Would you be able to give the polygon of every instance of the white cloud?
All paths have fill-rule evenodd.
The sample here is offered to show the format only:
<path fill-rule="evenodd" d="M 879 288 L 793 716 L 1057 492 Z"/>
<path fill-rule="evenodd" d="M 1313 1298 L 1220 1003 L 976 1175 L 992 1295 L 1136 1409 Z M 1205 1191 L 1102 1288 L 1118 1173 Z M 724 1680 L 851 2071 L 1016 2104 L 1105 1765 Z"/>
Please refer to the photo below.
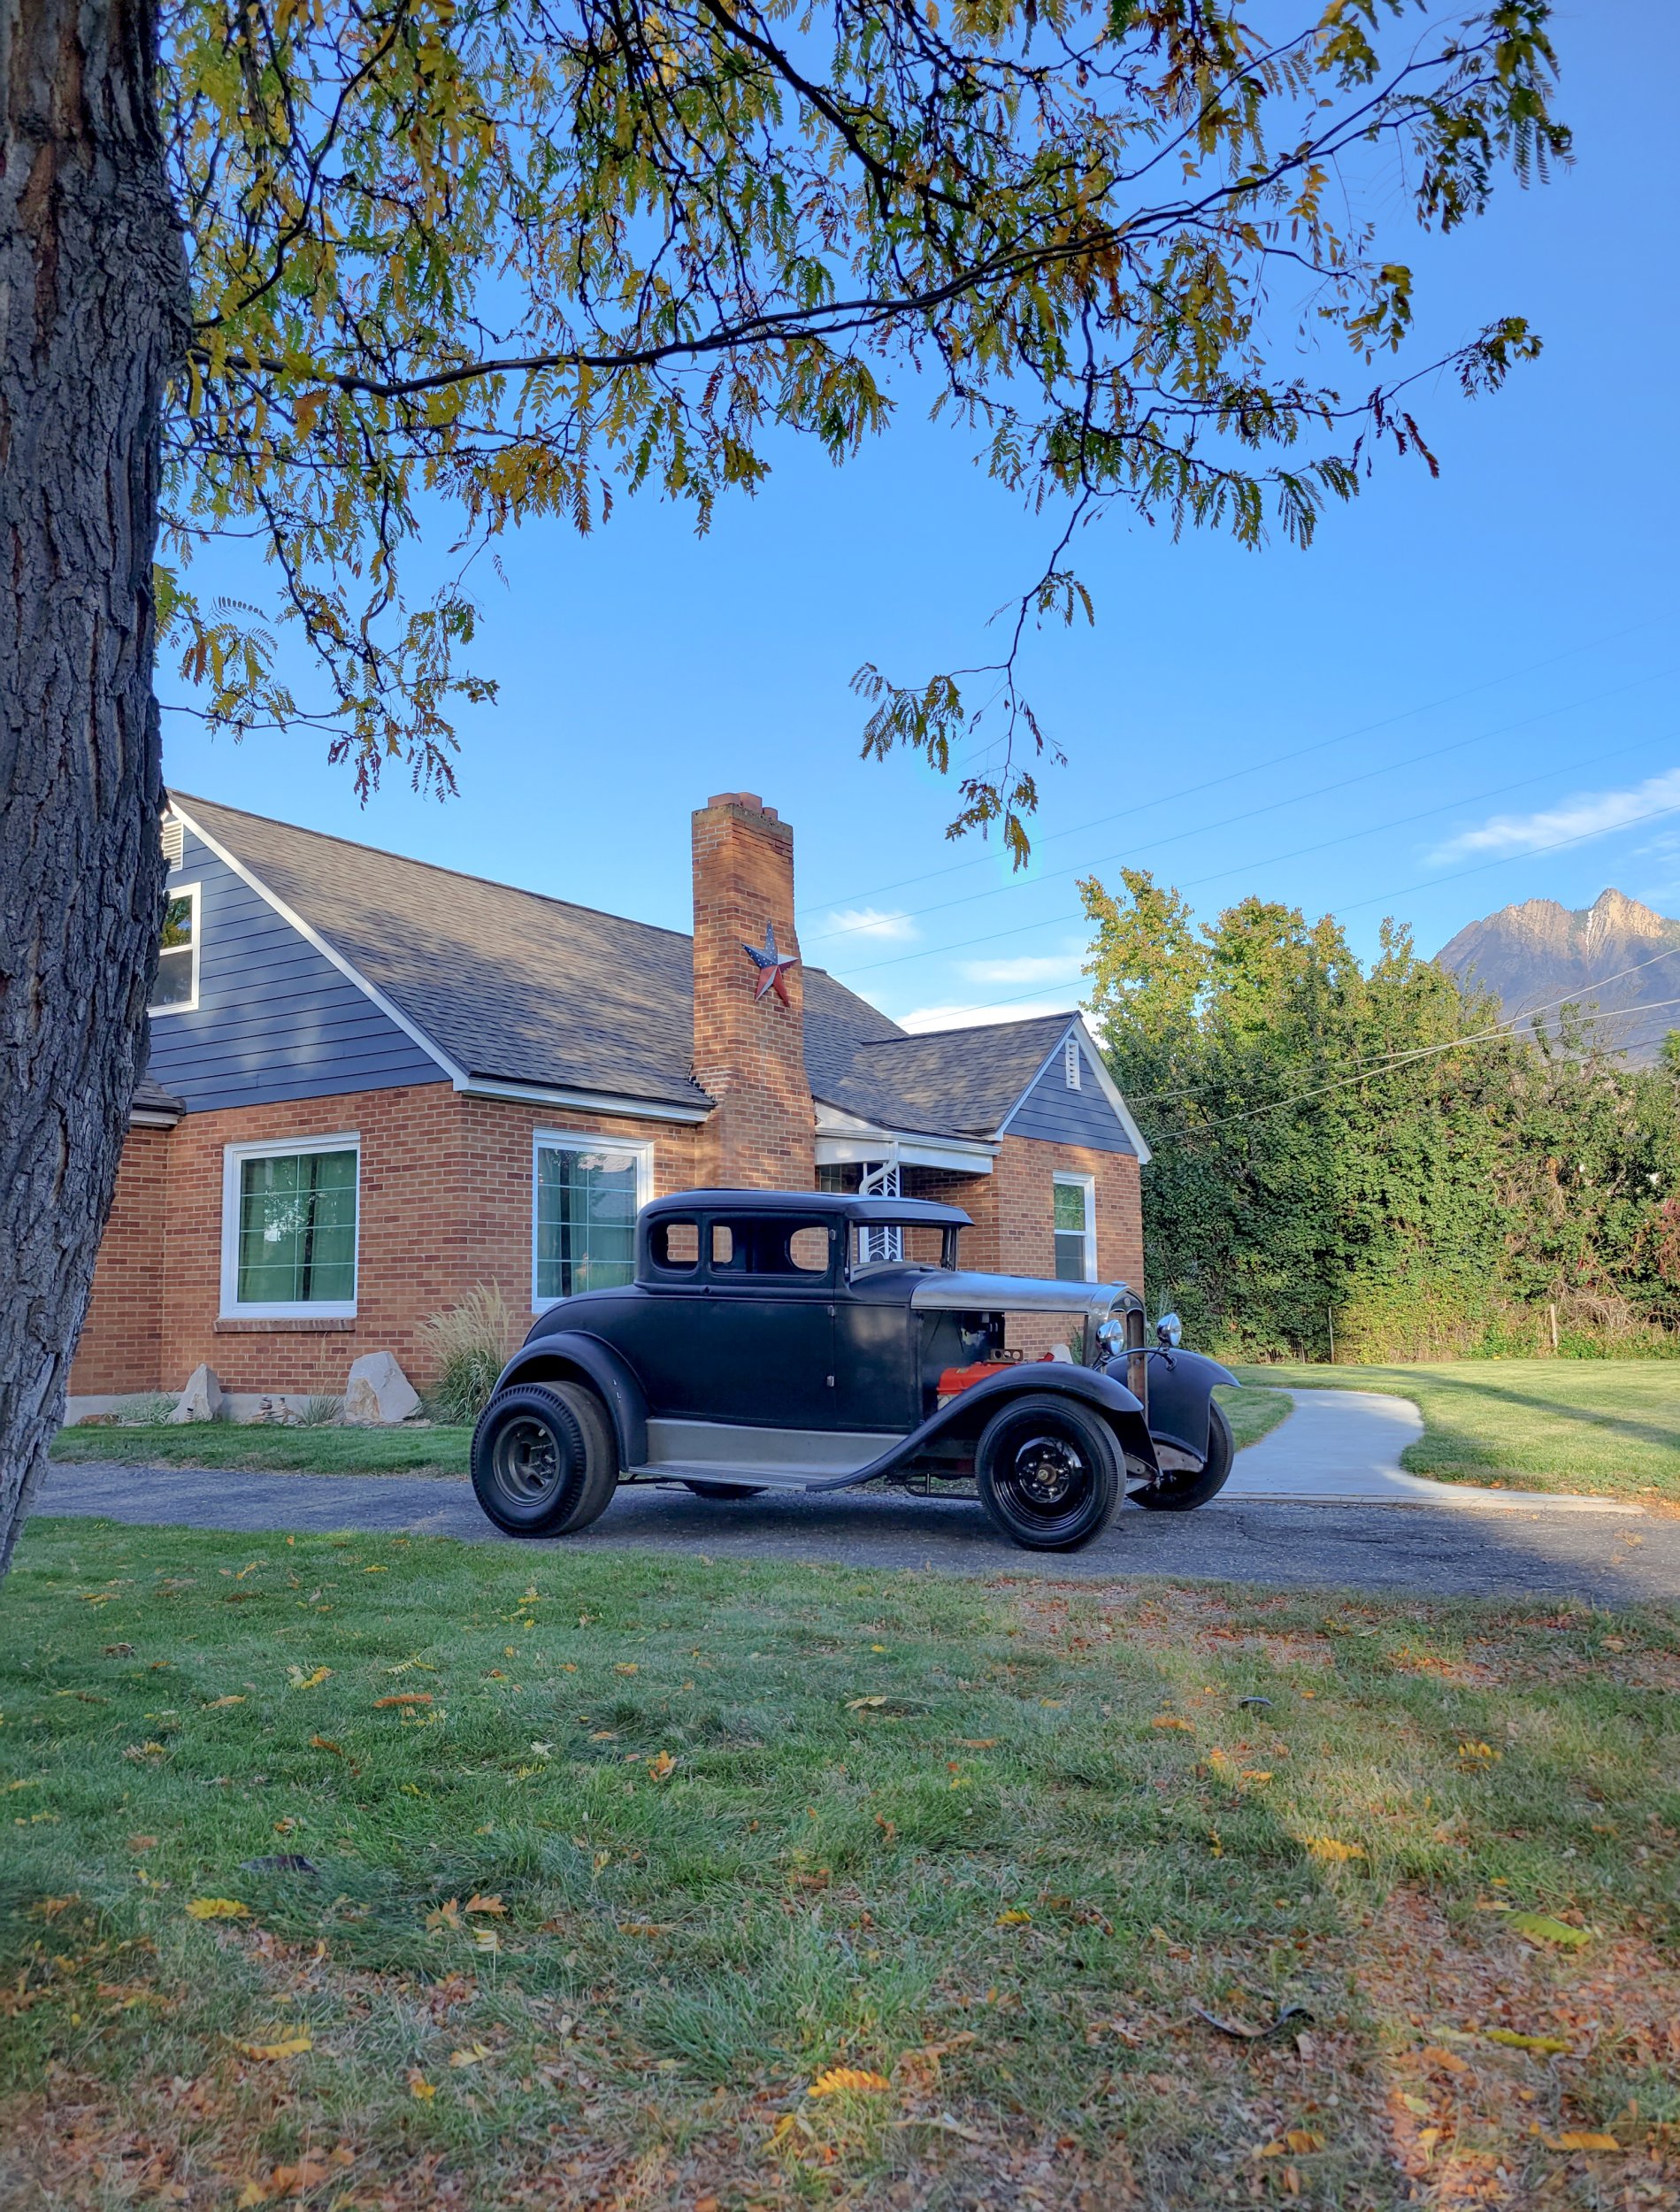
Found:
<path fill-rule="evenodd" d="M 1083 987 L 1082 969 L 1085 953 L 1078 948 L 1059 954 L 968 960 L 956 964 L 963 977 L 972 983 L 1003 986 L 1064 985 L 1077 995 Z"/>
<path fill-rule="evenodd" d="M 1607 833 L 1668 807 L 1680 806 L 1680 769 L 1675 769 L 1625 790 L 1576 794 L 1553 807 L 1523 816 L 1498 815 L 1477 828 L 1461 833 L 1438 846 L 1431 857 L 1438 862 L 1476 854 L 1530 852 L 1572 839 Z"/>
<path fill-rule="evenodd" d="M 995 1025 L 1030 1018 L 1047 1013 L 1071 1011 L 1068 995 L 1002 1005 L 947 1004 L 924 1006 L 895 1017 L 901 1027 L 914 1034 L 963 1026 Z"/>
<path fill-rule="evenodd" d="M 913 940 L 920 934 L 912 918 L 903 911 L 865 908 L 833 910 L 815 934 L 819 940 L 839 939 L 899 942 Z"/>

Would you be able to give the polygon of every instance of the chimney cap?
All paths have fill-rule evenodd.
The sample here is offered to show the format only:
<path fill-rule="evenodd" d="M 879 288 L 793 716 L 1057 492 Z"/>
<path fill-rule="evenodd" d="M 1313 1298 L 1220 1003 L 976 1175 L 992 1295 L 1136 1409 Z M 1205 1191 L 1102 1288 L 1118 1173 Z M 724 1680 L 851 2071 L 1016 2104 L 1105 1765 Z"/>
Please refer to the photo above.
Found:
<path fill-rule="evenodd" d="M 740 791 L 714 795 L 708 802 L 708 807 L 733 806 L 747 810 L 763 812 L 766 810 L 759 795 L 749 792 Z"/>

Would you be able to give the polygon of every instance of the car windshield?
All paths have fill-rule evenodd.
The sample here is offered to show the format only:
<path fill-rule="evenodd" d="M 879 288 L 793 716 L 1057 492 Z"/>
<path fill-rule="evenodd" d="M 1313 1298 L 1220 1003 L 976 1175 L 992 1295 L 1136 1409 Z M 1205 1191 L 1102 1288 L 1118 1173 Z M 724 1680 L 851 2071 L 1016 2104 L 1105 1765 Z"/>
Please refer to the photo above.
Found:
<path fill-rule="evenodd" d="M 853 1223 L 848 1238 L 848 1274 L 854 1279 L 870 1271 L 884 1267 L 955 1268 L 957 1231 L 922 1221 L 908 1220 L 901 1223 Z"/>

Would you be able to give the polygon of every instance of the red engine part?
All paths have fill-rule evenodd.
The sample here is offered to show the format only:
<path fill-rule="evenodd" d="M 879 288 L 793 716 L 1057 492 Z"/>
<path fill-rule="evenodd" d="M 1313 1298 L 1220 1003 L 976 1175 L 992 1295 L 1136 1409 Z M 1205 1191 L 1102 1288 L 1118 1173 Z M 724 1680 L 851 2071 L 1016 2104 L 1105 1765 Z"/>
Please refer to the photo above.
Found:
<path fill-rule="evenodd" d="M 963 1368 L 948 1368 L 941 1371 L 937 1382 L 937 1394 L 942 1398 L 955 1395 L 993 1376 L 1010 1371 L 1019 1363 L 1012 1361 L 979 1362 Z"/>

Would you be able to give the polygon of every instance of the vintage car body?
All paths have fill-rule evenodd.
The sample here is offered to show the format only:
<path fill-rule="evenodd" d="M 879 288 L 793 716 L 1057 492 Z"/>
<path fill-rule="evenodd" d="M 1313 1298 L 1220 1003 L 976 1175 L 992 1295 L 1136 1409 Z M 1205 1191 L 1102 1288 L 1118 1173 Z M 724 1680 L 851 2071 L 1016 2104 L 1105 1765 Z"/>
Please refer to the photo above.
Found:
<path fill-rule="evenodd" d="M 957 1266 L 957 1238 L 970 1218 L 954 1206 L 820 1193 L 694 1190 L 654 1201 L 638 1217 L 634 1282 L 572 1295 L 541 1316 L 503 1372 L 473 1440 L 473 1479 L 487 1513 L 510 1533 L 569 1533 L 595 1517 L 619 1482 L 678 1482 L 715 1499 L 893 1481 L 937 1494 L 971 1488 L 1014 1540 L 1032 1548 L 1067 1548 L 1096 1534 L 1124 1493 L 1178 1510 L 1217 1489 L 1229 1468 L 1229 1432 L 1209 1394 L 1227 1371 L 1164 1342 L 1146 1346 L 1142 1303 L 1127 1287 L 965 1272 Z M 1088 1357 L 1028 1362 L 1005 1354 L 1003 1317 L 1011 1311 L 1063 1315 Z"/>

